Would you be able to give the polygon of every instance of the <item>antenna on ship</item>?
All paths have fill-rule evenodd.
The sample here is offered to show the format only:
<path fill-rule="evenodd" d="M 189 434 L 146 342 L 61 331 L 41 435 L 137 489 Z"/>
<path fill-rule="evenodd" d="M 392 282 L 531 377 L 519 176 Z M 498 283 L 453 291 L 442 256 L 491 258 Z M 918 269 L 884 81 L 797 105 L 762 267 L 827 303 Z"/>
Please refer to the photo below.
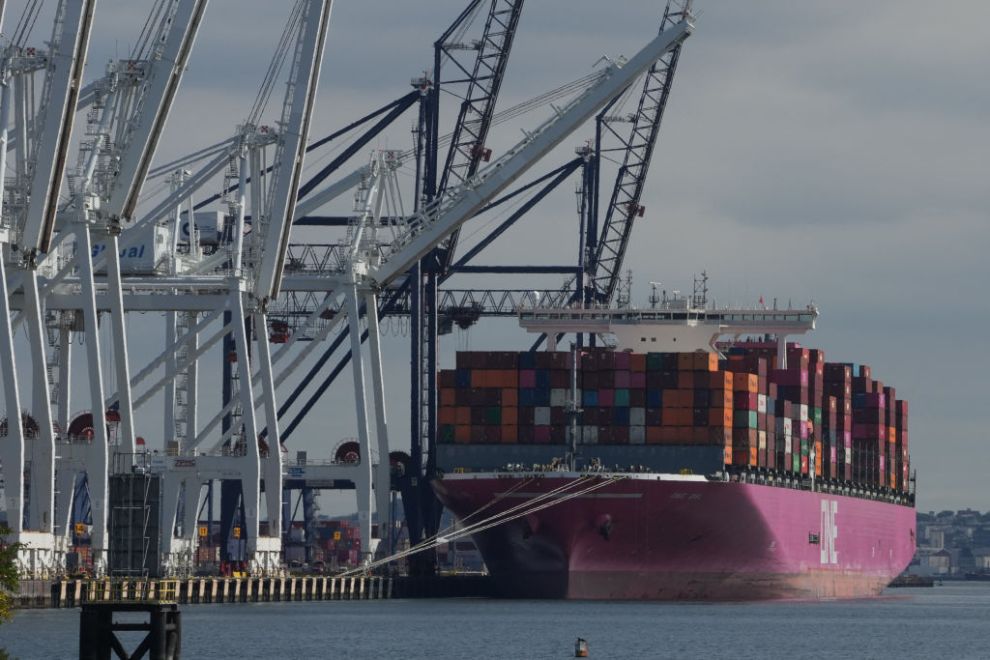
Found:
<path fill-rule="evenodd" d="M 655 309 L 660 301 L 660 297 L 658 293 L 658 287 L 663 284 L 660 282 L 651 281 L 650 284 L 651 288 L 651 292 L 650 296 L 648 300 L 650 304 L 651 309 Z"/>
<path fill-rule="evenodd" d="M 695 276 L 694 281 L 692 301 L 692 306 L 696 308 L 704 308 L 707 304 L 707 300 L 708 286 L 707 288 L 708 279 L 707 272 L 703 270 L 700 276 L 701 277 Z"/>
<path fill-rule="evenodd" d="M 620 283 L 617 294 L 617 306 L 620 308 L 630 307 L 633 277 L 631 269 L 627 271 L 624 286 Z"/>

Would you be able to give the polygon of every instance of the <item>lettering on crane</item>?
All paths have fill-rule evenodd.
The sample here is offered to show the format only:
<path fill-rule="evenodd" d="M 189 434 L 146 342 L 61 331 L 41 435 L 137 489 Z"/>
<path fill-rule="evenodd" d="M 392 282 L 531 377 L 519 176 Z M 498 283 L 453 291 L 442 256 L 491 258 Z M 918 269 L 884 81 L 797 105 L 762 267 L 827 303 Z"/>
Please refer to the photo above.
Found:
<path fill-rule="evenodd" d="M 134 259 L 143 258 L 145 251 L 145 245 L 143 245 L 122 248 L 119 252 L 119 257 L 122 259 Z M 105 244 L 97 244 L 93 246 L 92 252 L 92 256 L 94 259 L 107 249 Z"/>
<path fill-rule="evenodd" d="M 829 500 L 823 499 L 821 502 L 821 524 L 820 545 L 820 563 L 824 565 L 834 565 L 838 564 L 838 555 L 836 547 L 836 539 L 838 535 L 838 529 L 836 521 L 836 517 L 838 502 L 834 500 Z"/>

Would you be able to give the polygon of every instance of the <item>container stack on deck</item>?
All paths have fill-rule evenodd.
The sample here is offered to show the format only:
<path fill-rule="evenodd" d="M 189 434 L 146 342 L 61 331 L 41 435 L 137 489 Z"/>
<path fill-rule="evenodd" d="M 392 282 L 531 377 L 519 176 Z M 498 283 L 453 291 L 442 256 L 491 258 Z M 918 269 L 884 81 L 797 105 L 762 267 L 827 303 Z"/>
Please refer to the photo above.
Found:
<path fill-rule="evenodd" d="M 826 362 L 823 351 L 788 344 L 786 369 L 777 369 L 776 344 L 755 342 L 734 345 L 722 361 L 714 353 L 633 353 L 599 349 L 582 349 L 577 370 L 578 436 L 582 444 L 718 445 L 724 448 L 724 464 L 776 470 L 906 491 L 909 472 L 907 402 L 897 400 L 894 389 L 872 379 L 869 366 Z M 571 353 L 562 352 L 458 352 L 455 370 L 440 371 L 440 442 L 474 444 L 564 444 L 569 436 L 568 408 L 571 401 Z"/>

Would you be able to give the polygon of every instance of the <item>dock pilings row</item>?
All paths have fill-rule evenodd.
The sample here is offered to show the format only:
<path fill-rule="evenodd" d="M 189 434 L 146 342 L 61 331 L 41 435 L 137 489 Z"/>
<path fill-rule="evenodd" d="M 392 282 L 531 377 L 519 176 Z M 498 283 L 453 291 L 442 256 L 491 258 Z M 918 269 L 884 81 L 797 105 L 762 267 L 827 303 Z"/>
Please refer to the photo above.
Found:
<path fill-rule="evenodd" d="M 302 577 L 198 577 L 178 579 L 102 579 L 26 580 L 21 582 L 19 592 L 12 595 L 16 609 L 78 607 L 86 603 L 111 602 L 127 603 L 172 602 L 180 604 L 235 603 L 388 599 L 393 597 L 393 578 L 372 576 L 337 577 L 323 576 L 306 576 Z"/>

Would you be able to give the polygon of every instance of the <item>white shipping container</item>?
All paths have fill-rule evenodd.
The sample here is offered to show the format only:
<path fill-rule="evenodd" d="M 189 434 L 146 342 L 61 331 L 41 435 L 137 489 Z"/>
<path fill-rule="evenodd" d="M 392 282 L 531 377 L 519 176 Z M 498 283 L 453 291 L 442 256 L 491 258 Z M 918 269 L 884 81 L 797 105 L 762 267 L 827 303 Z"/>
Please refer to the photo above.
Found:
<path fill-rule="evenodd" d="M 536 407 L 534 410 L 534 425 L 550 425 L 550 407 Z"/>
<path fill-rule="evenodd" d="M 799 417 L 800 421 L 804 422 L 808 421 L 808 404 L 800 404 L 799 409 Z"/>
<path fill-rule="evenodd" d="M 767 396 L 764 394 L 759 394 L 758 397 L 758 409 L 757 407 L 759 413 L 767 413 Z"/>
<path fill-rule="evenodd" d="M 758 433 L 758 449 L 763 450 L 767 449 L 767 436 L 766 431 L 760 430 Z"/>
<path fill-rule="evenodd" d="M 630 426 L 645 426 L 645 408 L 639 407 L 632 407 L 630 410 Z"/>
<path fill-rule="evenodd" d="M 582 440 L 584 444 L 598 444 L 598 430 L 597 426 L 582 426 Z"/>
<path fill-rule="evenodd" d="M 645 444 L 645 427 L 641 425 L 630 426 L 630 444 Z"/>
<path fill-rule="evenodd" d="M 167 228 L 156 225 L 139 230 L 139 239 L 131 245 L 119 249 L 121 273 L 127 275 L 152 275 L 157 273 L 167 265 L 171 255 L 170 232 Z M 107 246 L 106 242 L 94 242 L 92 248 L 92 255 L 94 259 L 105 252 Z M 106 264 L 95 271 L 99 274 L 106 274 Z"/>
<path fill-rule="evenodd" d="M 196 211 L 194 215 L 196 230 L 199 232 L 200 245 L 217 245 L 224 228 L 224 213 L 217 211 Z M 178 240 L 179 245 L 188 245 L 190 237 L 188 213 L 183 211 L 180 218 L 180 234 Z"/>
<path fill-rule="evenodd" d="M 550 406 L 561 407 L 566 406 L 569 400 L 569 390 L 561 388 L 557 388 L 555 389 L 551 389 L 550 394 Z"/>

